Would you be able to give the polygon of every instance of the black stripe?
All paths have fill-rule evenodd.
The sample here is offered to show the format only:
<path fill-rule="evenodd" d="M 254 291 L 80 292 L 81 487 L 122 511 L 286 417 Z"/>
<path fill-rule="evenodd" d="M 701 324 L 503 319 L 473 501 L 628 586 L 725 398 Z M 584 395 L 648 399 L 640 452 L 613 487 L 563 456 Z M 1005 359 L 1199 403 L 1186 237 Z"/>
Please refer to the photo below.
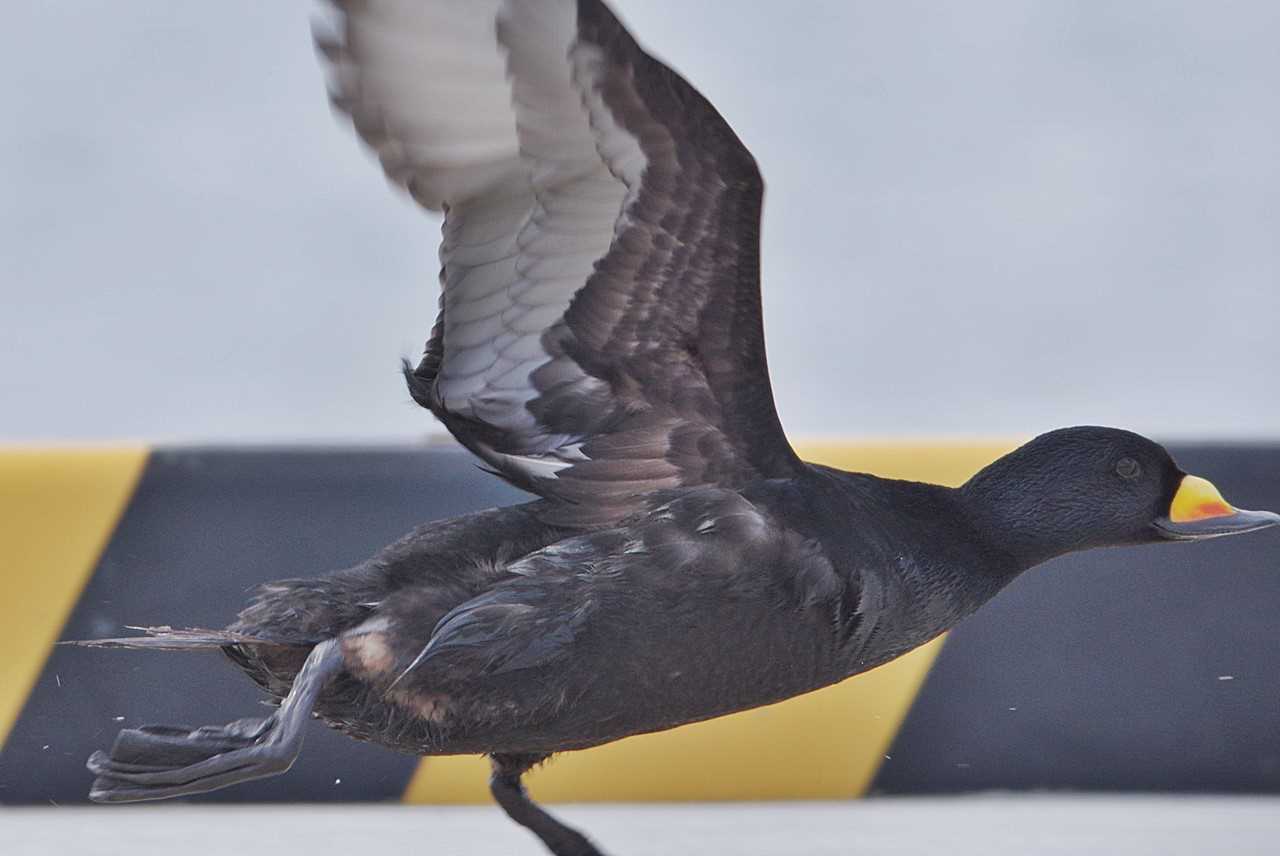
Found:
<path fill-rule="evenodd" d="M 277 578 L 315 575 L 359 561 L 422 521 L 520 500 L 525 496 L 477 471 L 470 457 L 449 450 L 374 452 L 173 450 L 154 453 L 133 499 L 63 633 L 63 639 L 119 635 L 126 623 L 218 627 L 230 622 L 255 584 Z M 0 803 L 84 802 L 91 778 L 82 765 L 92 750 L 108 747 L 118 728 L 146 723 L 205 724 L 264 714 L 259 691 L 219 654 L 185 654 L 56 648 L 0 755 Z M 209 801 L 399 800 L 416 766 L 416 759 L 355 742 L 316 724 L 296 766 L 289 774 L 196 798 Z"/>

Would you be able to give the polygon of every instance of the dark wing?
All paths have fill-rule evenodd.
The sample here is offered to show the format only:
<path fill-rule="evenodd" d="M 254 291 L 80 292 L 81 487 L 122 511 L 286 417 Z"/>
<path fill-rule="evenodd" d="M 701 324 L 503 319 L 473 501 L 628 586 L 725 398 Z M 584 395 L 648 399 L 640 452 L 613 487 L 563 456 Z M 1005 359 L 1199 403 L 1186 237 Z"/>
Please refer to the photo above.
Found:
<path fill-rule="evenodd" d="M 436 626 L 428 643 L 409 670 L 422 666 L 452 668 L 454 673 L 470 676 L 488 676 L 548 665 L 567 655 L 585 627 L 595 605 L 582 581 L 569 577 L 549 580 L 513 580 L 482 594 L 447 613 Z"/>
<path fill-rule="evenodd" d="M 789 476 L 799 465 L 778 422 L 767 373 L 759 292 L 759 224 L 763 185 L 753 158 L 712 106 L 678 75 L 643 51 L 602 2 L 585 0 L 340 0 L 336 36 L 318 35 L 321 52 L 330 60 L 332 98 L 378 155 L 389 178 L 427 208 L 446 212 L 441 249 L 443 292 L 439 317 L 420 365 L 407 374 L 415 399 L 438 416 L 458 439 L 507 479 L 554 501 L 552 516 L 560 523 L 601 525 L 636 509 L 639 496 L 656 489 L 707 484 L 734 487 L 756 478 Z"/>

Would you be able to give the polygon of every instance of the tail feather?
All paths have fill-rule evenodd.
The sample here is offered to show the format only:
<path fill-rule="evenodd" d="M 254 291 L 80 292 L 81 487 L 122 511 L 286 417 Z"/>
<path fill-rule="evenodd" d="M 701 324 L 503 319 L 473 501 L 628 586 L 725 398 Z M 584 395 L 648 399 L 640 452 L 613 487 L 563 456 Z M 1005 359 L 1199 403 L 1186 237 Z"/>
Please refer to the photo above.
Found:
<path fill-rule="evenodd" d="M 216 649 L 231 645 L 263 645 L 280 646 L 286 643 L 230 631 L 198 628 L 176 629 L 169 626 L 137 627 L 130 626 L 126 629 L 141 631 L 147 635 L 140 636 L 85 640 L 66 640 L 57 644 L 85 647 L 139 649 L 178 651 Z"/>

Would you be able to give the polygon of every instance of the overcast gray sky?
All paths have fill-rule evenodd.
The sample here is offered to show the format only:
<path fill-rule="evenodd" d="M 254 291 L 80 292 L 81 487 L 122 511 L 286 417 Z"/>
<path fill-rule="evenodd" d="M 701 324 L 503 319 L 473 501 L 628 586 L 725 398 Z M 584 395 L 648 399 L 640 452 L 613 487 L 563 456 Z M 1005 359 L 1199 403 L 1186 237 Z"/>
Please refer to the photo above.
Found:
<path fill-rule="evenodd" d="M 758 157 L 768 181 L 764 255 L 766 327 L 778 406 L 791 435 L 1023 435 L 1074 422 L 1122 425 L 1161 437 L 1280 436 L 1280 107 L 1280 4 L 1270 1 L 999 2 L 617 0 L 615 6 L 642 42 L 692 80 L 720 108 Z M 399 356 L 417 354 L 435 316 L 438 221 L 391 192 L 352 134 L 330 117 L 308 32 L 311 5 L 300 0 L 15 0 L 6 4 L 0 93 L 0 439 L 296 440 L 405 439 L 434 429 L 428 414 L 412 405 L 396 374 Z"/>

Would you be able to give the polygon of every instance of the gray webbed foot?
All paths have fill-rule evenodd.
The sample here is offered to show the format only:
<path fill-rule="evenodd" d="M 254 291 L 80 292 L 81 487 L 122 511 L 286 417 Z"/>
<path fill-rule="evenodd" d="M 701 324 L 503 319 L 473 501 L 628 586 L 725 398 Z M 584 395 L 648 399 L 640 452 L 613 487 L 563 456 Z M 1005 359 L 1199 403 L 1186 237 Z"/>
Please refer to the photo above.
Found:
<path fill-rule="evenodd" d="M 96 802 L 126 802 L 167 798 L 206 792 L 240 782 L 282 773 L 290 767 L 300 748 L 301 740 L 282 739 L 276 716 L 265 719 L 241 719 L 223 726 L 206 726 L 193 729 L 169 726 L 149 726 L 121 731 L 109 753 L 96 751 L 85 764 L 96 777 L 90 792 L 90 799 Z"/>
<path fill-rule="evenodd" d="M 95 802 L 108 803 L 156 800 L 207 792 L 250 780 L 276 775 L 288 770 L 301 750 L 307 721 L 319 695 L 329 678 L 341 667 L 341 655 L 334 640 L 327 640 L 314 647 L 295 679 L 292 688 L 275 713 L 264 719 L 240 719 L 222 726 L 185 727 L 154 725 L 121 731 L 109 753 L 97 751 L 88 759 L 86 766 L 96 776 L 88 797 Z"/>

